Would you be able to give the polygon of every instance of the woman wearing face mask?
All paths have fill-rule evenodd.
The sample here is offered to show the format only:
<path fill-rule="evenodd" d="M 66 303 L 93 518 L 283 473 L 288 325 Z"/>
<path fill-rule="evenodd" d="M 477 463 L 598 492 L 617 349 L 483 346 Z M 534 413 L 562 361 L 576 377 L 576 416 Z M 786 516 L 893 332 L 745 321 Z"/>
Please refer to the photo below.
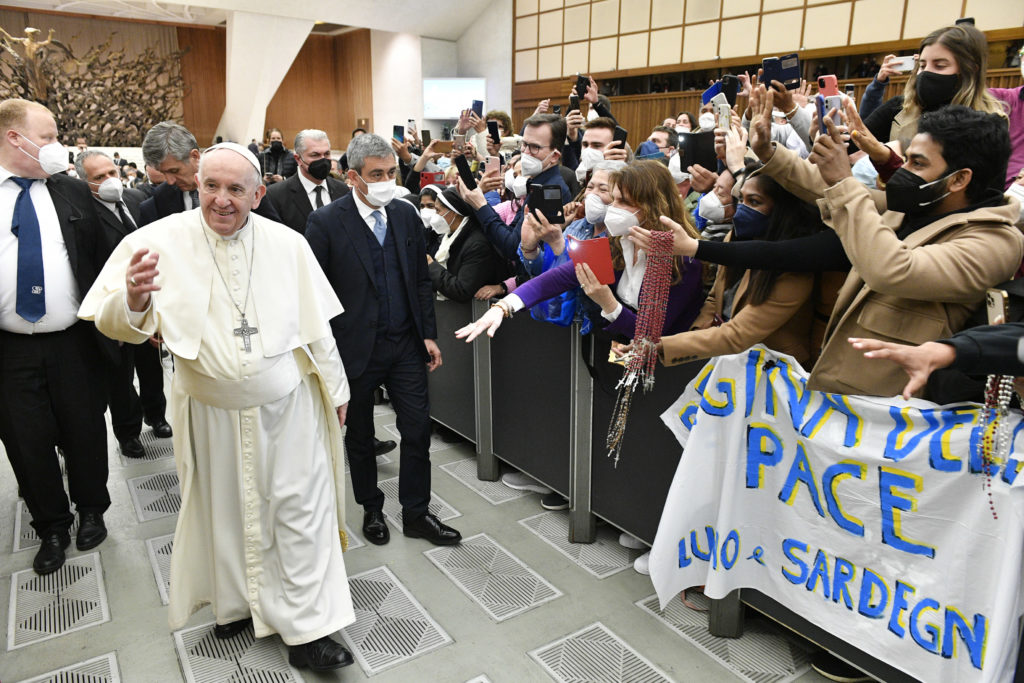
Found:
<path fill-rule="evenodd" d="M 881 142 L 898 141 L 904 150 L 916 132 L 920 115 L 949 104 L 960 104 L 982 112 L 1005 115 L 1003 107 L 986 89 L 986 78 L 988 47 L 985 35 L 970 24 L 960 24 L 935 30 L 920 42 L 918 58 L 901 95 L 891 98 L 868 116 L 864 123 L 870 133 Z"/>
<path fill-rule="evenodd" d="M 501 265 L 496 254 L 481 231 L 473 211 L 459 196 L 457 190 L 450 188 L 438 194 L 434 213 L 430 219 L 430 228 L 441 237 L 439 245 L 433 256 L 427 256 L 429 274 L 435 291 L 440 297 L 460 302 L 468 302 L 482 286 L 496 283 L 502 279 Z"/>
<path fill-rule="evenodd" d="M 684 226 L 683 230 L 695 238 L 697 233 L 686 221 L 686 215 L 670 174 L 665 166 L 655 161 L 639 161 L 610 174 L 613 202 L 605 211 L 604 222 L 610 241 L 617 282 L 611 286 L 598 284 L 587 266 L 576 266 L 570 261 L 524 283 L 516 291 L 498 302 L 481 318 L 457 331 L 455 336 L 471 341 L 485 330 L 492 337 L 503 319 L 520 310 L 579 286 L 601 308 L 600 321 L 607 333 L 628 339 L 634 336 L 640 289 L 647 263 L 646 253 L 635 248 L 633 242 L 623 238 L 633 226 L 662 231 L 666 229 L 658 220 L 658 216 L 668 216 Z M 702 299 L 700 262 L 689 258 L 674 258 L 672 266 L 672 275 L 663 330 L 667 334 L 689 329 L 699 310 Z"/>
<path fill-rule="evenodd" d="M 503 189 L 502 196 L 505 200 L 494 206 L 494 210 L 503 222 L 507 225 L 511 225 L 514 221 L 519 210 L 526 200 L 528 178 L 522 175 L 521 163 L 518 156 L 512 159 L 504 175 Z"/>
<path fill-rule="evenodd" d="M 759 343 L 793 356 L 804 365 L 812 361 L 816 346 L 813 342 L 815 276 L 811 273 L 800 273 L 720 267 L 711 292 L 690 331 L 664 337 L 659 345 L 659 356 L 664 364 L 671 365 L 721 355 L 737 353 Z M 726 240 L 736 242 L 759 240 L 772 242 L 800 237 L 820 231 L 824 228 L 814 208 L 783 189 L 772 179 L 763 175 L 749 176 L 759 165 L 752 164 L 747 167 L 747 178 L 741 187 L 741 200 L 734 211 L 732 232 Z M 633 231 L 638 244 L 646 244 L 646 235 L 641 231 Z M 695 254 L 698 240 L 687 239 Z"/>
<path fill-rule="evenodd" d="M 424 235 L 427 253 L 433 256 L 440 243 L 440 235 L 431 226 L 432 219 L 437 213 L 436 207 L 438 195 L 446 189 L 442 186 L 434 184 L 424 187 L 419 194 L 419 214 L 424 227 Z"/>
<path fill-rule="evenodd" d="M 603 236 L 605 232 L 604 220 L 608 208 L 613 202 L 610 174 L 622 167 L 622 163 L 602 161 L 594 168 L 582 198 L 584 216 L 573 221 L 562 232 L 541 217 L 527 215 L 524 225 L 524 243 L 537 243 L 534 259 L 527 259 L 522 247 L 520 251 L 522 261 L 529 275 L 538 275 L 563 265 L 571 260 L 567 248 L 569 239 L 582 240 Z M 531 315 L 534 319 L 553 323 L 562 326 L 569 326 L 574 320 L 581 320 L 581 334 L 587 334 L 591 330 L 590 311 L 584 316 L 578 288 L 574 288 L 555 297 L 545 300 L 531 308 Z M 543 232 L 552 235 L 548 240 L 540 236 Z"/>
<path fill-rule="evenodd" d="M 676 119 L 675 128 L 678 134 L 694 131 L 700 127 L 695 116 L 689 112 L 680 112 Z"/>

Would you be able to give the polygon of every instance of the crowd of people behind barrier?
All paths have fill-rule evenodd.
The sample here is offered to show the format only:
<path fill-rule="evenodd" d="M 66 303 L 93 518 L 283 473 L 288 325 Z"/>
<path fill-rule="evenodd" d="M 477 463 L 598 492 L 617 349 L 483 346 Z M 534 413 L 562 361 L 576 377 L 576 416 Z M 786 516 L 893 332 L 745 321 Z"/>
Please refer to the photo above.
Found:
<path fill-rule="evenodd" d="M 374 458 L 387 443 L 373 439 L 372 397 L 383 382 L 395 401 L 401 438 L 403 529 L 407 535 L 450 546 L 462 537 L 425 510 L 430 490 L 426 372 L 441 366 L 431 298 L 493 301 L 487 313 L 455 333 L 469 342 L 526 308 L 535 320 L 610 337 L 615 353 L 628 358 L 643 303 L 665 310 L 657 356 L 667 365 L 697 361 L 762 345 L 792 356 L 811 372 L 807 387 L 842 394 L 984 401 L 979 390 L 964 396 L 964 383 L 938 381 L 948 372 L 1020 374 L 1022 326 L 988 327 L 984 318 L 986 291 L 1014 279 L 1024 263 L 1024 88 L 986 88 L 987 41 L 971 24 L 957 23 L 922 39 L 902 95 L 883 102 L 880 96 L 899 59 L 889 55 L 859 104 L 830 88 L 827 74 L 815 84 L 769 80 L 762 73 L 733 75 L 734 95 L 715 95 L 697 112 L 664 112 L 642 137 L 624 130 L 592 77 L 580 77 L 568 88 L 569 108 L 543 100 L 517 130 L 507 112 L 466 108 L 449 140 L 425 140 L 413 126 L 389 140 L 358 128 L 343 158 L 333 160 L 326 132 L 303 129 L 289 151 L 280 130 L 272 129 L 266 149 L 223 143 L 204 173 L 196 139 L 178 123 L 154 125 L 142 147 L 150 183 L 131 165 L 79 146 L 77 172 L 92 188 L 92 198 L 72 180 L 66 189 L 111 227 L 69 253 L 81 300 L 105 260 L 137 228 L 200 208 L 209 229 L 244 246 L 225 268 L 252 268 L 252 226 L 280 222 L 306 238 L 288 248 L 317 261 L 328 278 L 305 286 L 331 285 L 340 302 L 325 294 L 324 310 L 342 307 L 320 349 L 328 368 L 338 354 L 345 364 L 332 399 L 342 425 L 352 395 L 346 442 L 356 500 L 364 509 L 363 535 L 376 545 L 389 542 Z M 30 451 L 69 450 L 69 476 L 82 524 L 77 547 L 93 548 L 105 539 L 105 465 L 81 485 L 81 462 L 102 457 L 100 405 L 110 404 L 122 453 L 137 440 L 142 417 L 131 383 L 134 360 L 114 359 L 126 408 L 115 408 L 113 383 L 94 402 L 77 446 L 62 442 L 55 418 L 32 437 L 17 426 L 19 393 L 9 393 L 0 409 L 0 431 L 43 543 L 33 567 L 42 575 L 63 566 L 72 511 L 49 493 L 61 486 L 57 468 L 30 463 Z M 33 179 L 60 173 L 64 160 L 50 153 L 50 113 L 7 101 L 2 126 L 11 127 L 2 160 L 19 186 L 5 188 L 18 226 Z M 1 291 L 10 310 L 0 343 L 30 351 L 23 328 L 41 319 L 22 306 L 21 259 L 6 262 L 20 274 Z M 293 662 L 326 670 L 352 661 L 339 644 L 303 633 L 293 639 Z M 656 301 L 644 283 L 655 233 L 672 235 L 667 295 Z M 231 344 L 271 343 L 271 320 L 249 327 L 245 302 L 227 299 L 242 317 L 222 332 Z M 123 285 L 155 292 L 156 260 L 136 254 Z M 543 506 L 565 509 L 565 498 L 515 472 L 505 483 L 546 493 Z M 72 337 L 50 338 L 78 354 L 88 340 L 71 307 L 65 306 Z M 131 308 L 123 327 L 137 344 L 144 308 Z M 248 623 L 243 608 L 216 635 L 229 638 Z M 1 366 L 0 383 L 19 383 L 19 368 Z M 60 179 L 50 184 L 54 206 L 64 202 Z M 81 378 L 93 379 L 100 365 L 82 361 Z M 172 431 L 155 409 L 145 419 Z M 212 246 L 211 262 L 232 294 Z M 39 128 L 36 141 L 12 126 Z M 53 401 L 71 387 L 52 385 Z"/>

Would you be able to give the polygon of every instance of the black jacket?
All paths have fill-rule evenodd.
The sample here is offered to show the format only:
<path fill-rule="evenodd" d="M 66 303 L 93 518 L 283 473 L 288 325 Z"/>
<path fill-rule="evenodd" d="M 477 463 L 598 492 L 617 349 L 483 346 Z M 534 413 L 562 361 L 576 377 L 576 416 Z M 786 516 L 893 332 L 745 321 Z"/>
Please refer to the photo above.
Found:
<path fill-rule="evenodd" d="M 297 163 L 294 157 L 293 151 L 285 148 L 282 153 L 275 155 L 269 148 L 260 154 L 260 162 L 262 166 L 264 175 L 269 174 L 276 174 L 286 178 L 292 177 L 297 171 Z"/>
<path fill-rule="evenodd" d="M 311 213 L 308 220 L 305 236 L 344 308 L 345 312 L 329 321 L 348 377 L 358 377 L 364 371 L 372 353 L 378 325 L 384 325 L 385 321 L 380 320 L 379 293 L 374 278 L 370 251 L 366 238 L 369 228 L 359 213 L 354 194 L 350 193 L 339 200 Z M 412 206 L 405 202 L 394 200 L 386 208 L 388 227 L 396 240 L 409 307 L 417 337 L 421 339 L 437 339 L 434 309 L 434 294 L 427 266 L 422 221 Z M 424 363 L 430 360 L 426 348 L 421 346 Z"/>
<path fill-rule="evenodd" d="M 441 265 L 435 261 L 429 264 L 429 273 L 434 289 L 449 299 L 460 302 L 471 301 L 477 290 L 482 286 L 499 282 L 503 264 L 476 222 L 472 217 L 451 245 L 446 266 Z"/>
<path fill-rule="evenodd" d="M 267 196 L 264 202 L 270 202 L 280 217 L 280 222 L 290 227 L 300 233 L 304 234 L 308 217 L 313 209 L 297 172 L 296 174 L 282 182 L 273 184 L 268 187 Z M 325 181 L 328 195 L 324 199 L 325 205 L 342 197 L 349 193 L 349 189 L 346 184 L 329 176 Z"/>

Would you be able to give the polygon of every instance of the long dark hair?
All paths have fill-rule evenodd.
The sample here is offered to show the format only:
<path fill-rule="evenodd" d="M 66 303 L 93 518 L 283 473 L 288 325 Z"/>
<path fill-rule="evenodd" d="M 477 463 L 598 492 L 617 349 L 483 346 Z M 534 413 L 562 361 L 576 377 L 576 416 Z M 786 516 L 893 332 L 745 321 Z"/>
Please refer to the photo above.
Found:
<path fill-rule="evenodd" d="M 825 228 L 817 208 L 802 201 L 794 195 L 784 189 L 772 178 L 765 174 L 749 175 L 763 166 L 758 162 L 747 162 L 744 185 L 748 182 L 757 182 L 761 193 L 773 200 L 774 205 L 770 218 L 769 226 L 762 239 L 766 241 L 783 241 L 807 236 L 816 233 Z M 772 270 L 751 270 L 748 291 L 749 305 L 758 305 L 764 303 L 768 298 L 780 272 Z M 740 279 L 745 271 L 736 268 L 726 270 L 726 283 L 731 289 Z"/>

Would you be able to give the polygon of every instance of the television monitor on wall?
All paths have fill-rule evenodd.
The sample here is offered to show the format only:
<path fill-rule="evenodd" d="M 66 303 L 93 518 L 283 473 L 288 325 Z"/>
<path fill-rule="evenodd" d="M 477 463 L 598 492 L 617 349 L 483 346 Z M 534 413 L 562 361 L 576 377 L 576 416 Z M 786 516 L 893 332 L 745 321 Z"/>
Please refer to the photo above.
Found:
<path fill-rule="evenodd" d="M 486 78 L 424 78 L 423 83 L 423 119 L 457 119 L 463 109 L 471 108 L 473 100 L 485 101 L 486 87 Z"/>

